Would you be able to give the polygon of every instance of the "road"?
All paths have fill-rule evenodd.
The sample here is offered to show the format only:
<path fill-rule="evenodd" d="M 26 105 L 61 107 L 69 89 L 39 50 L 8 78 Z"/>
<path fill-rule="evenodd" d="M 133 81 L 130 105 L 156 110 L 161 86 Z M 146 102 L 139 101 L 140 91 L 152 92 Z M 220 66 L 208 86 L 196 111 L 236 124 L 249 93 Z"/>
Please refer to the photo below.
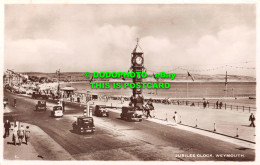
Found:
<path fill-rule="evenodd" d="M 76 120 L 76 116 L 82 115 L 83 108 L 78 105 L 72 105 L 66 106 L 66 111 L 63 118 L 58 118 L 58 119 L 50 117 L 51 108 L 54 104 L 48 101 L 47 106 L 48 108 L 46 112 L 34 112 L 33 110 L 35 106 L 36 100 L 22 96 L 18 96 L 15 94 L 5 91 L 4 96 L 9 98 L 9 105 L 8 105 L 13 112 L 11 113 L 17 120 L 36 125 L 44 131 L 75 158 L 77 160 L 142 160 L 149 161 L 153 160 L 162 161 L 196 161 L 200 160 L 213 161 L 253 161 L 255 158 L 255 150 L 250 149 L 197 134 L 172 127 L 170 127 L 144 120 L 141 122 L 129 122 L 121 120 L 118 113 L 110 112 L 109 118 L 102 118 L 94 117 L 96 132 L 95 134 L 80 135 L 72 132 L 72 123 Z M 242 157 L 217 157 L 217 154 L 227 154 L 242 155 Z M 17 107 L 12 107 L 13 99 L 15 96 L 17 99 Z M 45 146 L 40 146 L 42 150 Z"/>

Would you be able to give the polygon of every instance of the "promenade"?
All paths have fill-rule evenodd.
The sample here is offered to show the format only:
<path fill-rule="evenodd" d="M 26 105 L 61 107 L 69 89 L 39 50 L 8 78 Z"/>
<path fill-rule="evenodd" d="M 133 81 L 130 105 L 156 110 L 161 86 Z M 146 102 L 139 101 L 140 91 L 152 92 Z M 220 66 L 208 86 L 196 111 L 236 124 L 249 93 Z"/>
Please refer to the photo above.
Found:
<path fill-rule="evenodd" d="M 166 121 L 166 120 L 172 123 L 174 122 L 173 117 L 175 110 L 179 116 L 179 121 L 183 125 L 201 129 L 218 133 L 252 142 L 255 142 L 255 127 L 249 127 L 250 122 L 249 121 L 250 112 L 234 111 L 222 109 L 207 108 L 199 107 L 192 107 L 184 105 L 169 105 L 158 103 L 153 103 L 155 110 L 151 111 L 151 115 L 156 119 Z M 97 101 L 91 101 L 90 104 L 96 103 L 95 105 L 99 104 L 116 107 L 128 106 L 129 101 L 125 101 L 122 105 L 120 101 L 112 100 L 107 101 L 109 102 Z M 215 124 L 216 131 L 214 131 L 214 122 Z M 251 113 L 253 113 L 255 114 L 255 110 Z M 120 111 L 120 109 L 117 110 Z"/>

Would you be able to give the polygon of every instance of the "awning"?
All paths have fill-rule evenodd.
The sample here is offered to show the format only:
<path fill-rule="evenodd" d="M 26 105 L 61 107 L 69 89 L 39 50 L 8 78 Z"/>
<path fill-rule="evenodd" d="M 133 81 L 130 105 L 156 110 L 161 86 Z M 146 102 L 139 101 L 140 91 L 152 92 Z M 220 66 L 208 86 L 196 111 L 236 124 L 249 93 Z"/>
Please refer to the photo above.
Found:
<path fill-rule="evenodd" d="M 68 91 L 72 91 L 77 90 L 75 88 L 71 87 L 63 87 L 65 88 L 61 88 L 61 90 Z"/>

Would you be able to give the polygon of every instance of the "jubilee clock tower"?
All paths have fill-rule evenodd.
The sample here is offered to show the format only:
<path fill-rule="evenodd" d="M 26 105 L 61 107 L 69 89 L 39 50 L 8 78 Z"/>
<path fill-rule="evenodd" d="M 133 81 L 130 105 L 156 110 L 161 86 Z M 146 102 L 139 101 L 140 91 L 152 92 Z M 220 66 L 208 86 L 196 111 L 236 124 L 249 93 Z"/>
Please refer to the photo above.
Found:
<path fill-rule="evenodd" d="M 143 52 L 141 48 L 138 44 L 139 44 L 139 39 L 137 39 L 137 44 L 135 48 L 132 53 L 131 58 L 131 65 L 132 63 L 131 69 L 132 67 L 132 72 L 141 72 L 139 73 L 143 72 L 144 70 L 144 56 Z M 133 88 L 133 96 L 136 97 L 136 95 L 141 95 L 142 93 L 142 88 Z M 142 78 L 140 73 L 139 75 L 140 76 L 135 76 L 133 79 L 133 83 L 137 83 L 142 82 Z"/>

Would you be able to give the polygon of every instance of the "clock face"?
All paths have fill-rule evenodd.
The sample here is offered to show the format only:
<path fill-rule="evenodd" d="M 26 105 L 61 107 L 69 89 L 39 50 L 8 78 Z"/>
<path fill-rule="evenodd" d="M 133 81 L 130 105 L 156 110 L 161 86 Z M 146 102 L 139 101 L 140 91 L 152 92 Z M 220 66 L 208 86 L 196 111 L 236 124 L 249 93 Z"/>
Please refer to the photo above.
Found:
<path fill-rule="evenodd" d="M 136 56 L 135 62 L 140 65 L 141 64 L 143 63 L 143 58 L 139 56 L 137 58 Z"/>

